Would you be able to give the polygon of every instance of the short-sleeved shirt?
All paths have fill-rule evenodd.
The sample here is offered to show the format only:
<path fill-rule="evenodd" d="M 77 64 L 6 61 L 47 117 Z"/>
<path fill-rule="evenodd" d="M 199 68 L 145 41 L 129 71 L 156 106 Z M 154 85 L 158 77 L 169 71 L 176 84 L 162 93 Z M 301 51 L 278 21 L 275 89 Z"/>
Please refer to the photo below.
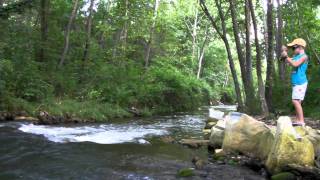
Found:
<path fill-rule="evenodd" d="M 291 81 L 292 85 L 301 85 L 308 82 L 307 76 L 306 73 L 308 66 L 308 56 L 307 58 L 300 66 L 296 67 L 293 68 L 291 75 Z M 293 57 L 293 61 L 297 61 L 301 58 L 308 55 L 304 54 L 298 54 Z"/>

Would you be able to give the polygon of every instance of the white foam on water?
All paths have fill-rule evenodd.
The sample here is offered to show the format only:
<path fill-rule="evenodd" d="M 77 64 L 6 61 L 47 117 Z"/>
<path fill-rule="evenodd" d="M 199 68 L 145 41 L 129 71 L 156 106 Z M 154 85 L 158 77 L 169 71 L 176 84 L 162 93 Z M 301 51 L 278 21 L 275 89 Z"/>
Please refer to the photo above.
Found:
<path fill-rule="evenodd" d="M 102 144 L 113 144 L 129 142 L 135 142 L 143 144 L 150 143 L 143 139 L 141 139 L 149 135 L 163 135 L 168 133 L 165 129 L 161 129 L 149 128 L 144 126 L 134 125 L 124 125 L 120 126 L 110 125 L 90 126 L 72 127 L 59 127 L 40 125 L 26 124 L 22 124 L 19 130 L 24 132 L 33 134 L 42 135 L 51 141 L 60 143 L 73 142 L 92 142 Z"/>

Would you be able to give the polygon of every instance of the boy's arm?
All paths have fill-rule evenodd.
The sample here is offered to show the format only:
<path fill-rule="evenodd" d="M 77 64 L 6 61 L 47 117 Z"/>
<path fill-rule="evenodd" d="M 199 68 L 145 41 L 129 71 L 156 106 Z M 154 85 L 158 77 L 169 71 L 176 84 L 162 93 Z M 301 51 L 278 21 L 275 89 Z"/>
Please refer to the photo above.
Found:
<path fill-rule="evenodd" d="M 288 57 L 287 56 L 286 60 L 290 65 L 294 67 L 298 67 L 299 66 L 307 60 L 307 56 L 304 56 L 302 57 L 298 60 L 297 61 L 293 61 L 292 58 Z"/>

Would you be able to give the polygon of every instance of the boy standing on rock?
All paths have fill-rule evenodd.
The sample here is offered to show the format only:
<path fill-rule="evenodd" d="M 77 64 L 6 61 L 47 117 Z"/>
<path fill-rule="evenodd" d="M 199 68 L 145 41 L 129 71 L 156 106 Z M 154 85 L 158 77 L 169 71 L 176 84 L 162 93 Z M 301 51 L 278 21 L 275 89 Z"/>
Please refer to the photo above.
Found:
<path fill-rule="evenodd" d="M 308 57 L 305 53 L 305 50 L 306 44 L 305 40 L 304 40 L 300 38 L 294 40 L 292 40 L 294 41 L 286 45 L 291 48 L 292 48 L 294 55 L 292 58 L 288 57 L 287 50 L 287 48 L 283 48 L 282 56 L 286 61 L 287 63 L 293 67 L 291 75 L 292 93 L 292 102 L 295 108 L 297 120 L 293 123 L 293 125 L 298 126 L 303 126 L 305 125 L 303 112 L 302 106 L 301 104 L 304 99 L 307 88 L 308 82 L 307 78 L 306 73 L 308 66 Z"/>

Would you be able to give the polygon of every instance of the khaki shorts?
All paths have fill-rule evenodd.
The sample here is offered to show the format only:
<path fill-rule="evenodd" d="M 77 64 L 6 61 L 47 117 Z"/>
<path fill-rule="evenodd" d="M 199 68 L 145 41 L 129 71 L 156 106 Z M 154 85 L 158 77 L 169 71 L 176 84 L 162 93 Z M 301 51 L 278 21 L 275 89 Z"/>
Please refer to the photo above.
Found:
<path fill-rule="evenodd" d="M 307 82 L 301 85 L 294 85 L 292 89 L 292 99 L 295 100 L 299 100 L 303 101 L 306 93 L 308 83 Z"/>

